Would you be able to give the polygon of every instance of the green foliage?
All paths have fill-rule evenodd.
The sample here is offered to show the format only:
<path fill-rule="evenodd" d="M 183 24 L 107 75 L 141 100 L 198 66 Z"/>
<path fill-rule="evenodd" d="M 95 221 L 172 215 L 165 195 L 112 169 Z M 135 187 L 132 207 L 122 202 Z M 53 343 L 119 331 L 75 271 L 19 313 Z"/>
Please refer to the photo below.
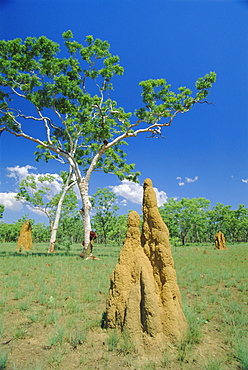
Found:
<path fill-rule="evenodd" d="M 69 241 L 71 243 L 81 243 L 84 239 L 84 230 L 82 220 L 80 216 L 78 215 L 74 215 L 72 216 L 67 216 L 62 218 L 58 228 L 57 239 L 60 244 L 62 241 L 62 245 L 65 241 Z"/>
<path fill-rule="evenodd" d="M 109 97 L 109 92 L 113 89 L 112 80 L 115 75 L 123 75 L 124 69 L 119 63 L 119 57 L 111 53 L 109 43 L 87 35 L 84 45 L 74 39 L 73 33 L 69 30 L 61 34 L 67 51 L 67 57 L 60 55 L 60 46 L 44 36 L 38 38 L 29 37 L 25 40 L 17 39 L 6 41 L 0 40 L 0 87 L 0 125 L 7 131 L 17 136 L 22 136 L 37 143 L 36 160 L 43 158 L 46 161 L 53 158 L 65 162 L 70 158 L 75 170 L 81 165 L 84 173 L 93 169 L 100 169 L 107 173 L 113 173 L 121 179 L 127 178 L 136 182 L 139 172 L 134 173 L 134 164 L 126 164 L 126 154 L 121 147 L 127 143 L 125 139 L 147 131 L 154 133 L 154 128 L 168 126 L 178 113 L 184 113 L 192 108 L 194 104 L 204 102 L 216 78 L 214 71 L 197 80 L 195 94 L 187 87 L 180 87 L 177 94 L 171 90 L 165 79 L 149 80 L 140 82 L 144 107 L 137 109 L 132 118 L 132 113 L 127 112 Z M 29 116 L 23 113 L 21 107 L 16 107 L 17 102 L 11 99 L 13 94 L 31 103 L 37 111 L 37 115 Z M 37 124 L 43 123 L 45 139 L 36 138 L 36 131 L 29 133 L 30 124 L 27 129 L 24 122 L 32 119 Z"/>
<path fill-rule="evenodd" d="M 216 203 L 212 210 L 209 214 L 209 220 L 213 228 L 215 233 L 220 230 L 226 235 L 228 235 L 228 239 L 232 242 L 237 241 L 247 240 L 248 236 L 248 209 L 243 206 L 245 205 L 239 205 L 238 210 L 233 210 L 230 205 L 226 206 L 220 203 Z"/>
<path fill-rule="evenodd" d="M 0 218 L 3 218 L 4 206 L 5 205 L 0 204 Z"/>
<path fill-rule="evenodd" d="M 207 230 L 207 219 L 206 212 L 211 202 L 204 198 L 195 198 L 191 199 L 187 198 L 183 198 L 177 201 L 173 198 L 169 198 L 167 203 L 164 204 L 160 209 L 161 215 L 164 221 L 169 227 L 171 237 L 176 238 L 181 238 L 182 244 L 184 245 L 187 237 L 191 236 L 191 241 L 193 236 L 195 242 L 200 242 L 203 238 Z"/>
<path fill-rule="evenodd" d="M 206 102 L 209 91 L 216 79 L 216 74 L 212 72 L 197 80 L 195 92 L 186 87 L 180 87 L 177 93 L 171 90 L 165 79 L 149 80 L 140 82 L 143 106 L 133 112 L 127 112 L 109 96 L 113 89 L 112 80 L 117 75 L 123 75 L 124 70 L 120 63 L 119 57 L 111 53 L 109 43 L 89 35 L 82 44 L 75 40 L 72 31 L 68 30 L 62 34 L 66 52 L 61 53 L 59 45 L 46 37 L 28 37 L 24 40 L 19 38 L 7 41 L 0 40 L 0 128 L 18 137 L 23 137 L 37 144 L 36 161 L 41 159 L 47 161 L 54 159 L 62 163 L 69 163 L 78 185 L 83 203 L 85 230 L 85 243 L 88 243 L 88 230 L 90 223 L 90 212 L 88 188 L 93 170 L 98 170 L 114 174 L 120 179 L 137 180 L 140 172 L 135 172 L 135 164 L 126 164 L 126 154 L 123 148 L 129 138 L 147 132 L 153 137 L 159 136 L 163 127 L 169 126 L 177 115 L 189 111 L 194 104 Z M 47 190 L 45 186 L 37 191 L 30 177 L 28 186 L 33 191 L 31 195 L 26 189 L 27 184 L 22 184 L 19 196 L 40 209 L 44 210 L 51 222 L 51 216 L 44 201 Z M 28 116 L 23 110 L 23 106 L 31 112 Z M 22 104 L 23 99 L 28 104 Z M 50 201 L 49 208 L 53 206 Z"/>
<path fill-rule="evenodd" d="M 23 223 L 29 219 L 28 215 L 27 214 L 23 216 L 22 217 L 22 218 L 17 220 L 17 222 L 13 224 L 9 224 L 2 222 L 0 222 L 0 240 L 6 242 L 17 241 Z M 33 225 L 34 221 L 35 220 L 30 220 L 31 225 Z"/>
<path fill-rule="evenodd" d="M 135 114 L 138 118 L 145 121 L 150 124 L 155 124 L 163 118 L 169 118 L 168 125 L 170 124 L 172 119 L 179 113 L 184 113 L 191 109 L 194 104 L 202 102 L 207 98 L 209 91 L 208 91 L 216 80 L 216 75 L 213 71 L 196 81 L 196 87 L 198 91 L 195 96 L 192 95 L 192 91 L 188 88 L 180 86 L 178 94 L 170 90 L 171 85 L 169 85 L 165 79 L 158 79 L 156 80 L 150 79 L 139 83 L 142 88 L 142 95 L 145 108 L 138 109 Z"/>
<path fill-rule="evenodd" d="M 121 215 L 117 216 L 115 223 L 113 223 L 111 230 L 110 230 L 108 235 L 109 239 L 113 242 L 118 243 L 121 245 L 126 235 L 127 225 L 127 221 L 128 215 L 126 214 Z"/>
<path fill-rule="evenodd" d="M 32 238 L 33 242 L 39 243 L 44 242 L 48 242 L 48 241 L 50 237 L 50 227 L 43 223 L 32 224 Z"/>
<path fill-rule="evenodd" d="M 116 75 L 122 75 L 124 70 L 119 63 L 119 57 L 111 54 L 109 42 L 86 36 L 85 46 L 74 40 L 71 30 L 63 33 L 64 41 L 69 57 L 59 57 L 60 50 L 59 45 L 43 36 L 38 38 L 17 39 L 8 41 L 0 40 L 0 87 L 2 85 L 0 111 L 1 115 L 0 122 L 6 130 L 12 133 L 20 133 L 24 126 L 23 119 L 31 118 L 35 121 L 43 121 L 47 140 L 43 141 L 35 139 L 38 145 L 36 155 L 37 160 L 42 158 L 47 161 L 52 158 L 61 160 L 65 153 L 74 156 L 78 164 L 86 171 L 94 155 L 104 146 L 104 142 L 112 140 L 114 136 L 124 133 L 129 125 L 130 113 L 125 113 L 124 108 L 116 108 L 116 102 L 110 99 L 108 91 L 113 89 L 111 79 Z M 120 143 L 116 143 L 115 150 L 106 147 L 104 156 L 98 161 L 97 166 L 107 172 L 113 172 L 122 179 L 126 175 L 135 180 L 138 174 L 132 173 L 134 165 L 126 165 L 125 160 L 125 153 L 120 149 L 120 145 L 125 144 L 123 139 Z M 13 92 L 20 97 L 30 102 L 37 109 L 38 116 L 25 116 L 20 109 L 11 108 L 12 102 L 11 96 Z M 42 113 L 48 109 L 52 111 L 52 115 L 59 123 L 55 123 L 54 118 L 50 118 Z"/>
<path fill-rule="evenodd" d="M 16 197 L 16 199 L 28 204 L 34 208 L 44 213 L 48 217 L 50 225 L 52 225 L 54 220 L 60 198 L 61 198 L 62 190 L 58 193 L 54 195 L 51 186 L 54 181 L 55 181 L 56 177 L 52 175 L 47 174 L 45 175 L 39 175 L 36 180 L 35 175 L 29 175 L 24 179 L 20 183 Z M 75 209 L 77 205 L 77 198 L 75 193 L 72 188 L 66 193 L 64 200 L 62 208 L 61 217 L 65 217 L 72 213 Z M 65 173 L 61 174 L 65 177 Z M 60 185 L 63 187 L 63 184 Z"/>
<path fill-rule="evenodd" d="M 167 203 L 159 208 L 163 220 L 169 228 L 172 245 L 177 245 L 180 238 L 181 244 L 184 245 L 188 242 L 200 243 L 205 242 L 213 242 L 215 234 L 219 230 L 223 232 L 228 242 L 243 241 L 248 241 L 248 209 L 243 206 L 245 205 L 239 205 L 238 210 L 232 210 L 230 206 L 225 206 L 219 202 L 210 210 L 210 201 L 204 198 L 183 198 L 180 200 L 176 200 L 173 198 L 169 198 Z"/>
<path fill-rule="evenodd" d="M 116 218 L 119 207 L 115 204 L 118 198 L 113 192 L 106 188 L 100 189 L 99 187 L 97 191 L 91 198 L 91 202 L 93 207 L 96 213 L 93 217 L 93 226 L 97 233 L 98 237 L 102 236 L 102 238 L 106 247 L 108 235 L 115 229 L 117 218 Z"/>

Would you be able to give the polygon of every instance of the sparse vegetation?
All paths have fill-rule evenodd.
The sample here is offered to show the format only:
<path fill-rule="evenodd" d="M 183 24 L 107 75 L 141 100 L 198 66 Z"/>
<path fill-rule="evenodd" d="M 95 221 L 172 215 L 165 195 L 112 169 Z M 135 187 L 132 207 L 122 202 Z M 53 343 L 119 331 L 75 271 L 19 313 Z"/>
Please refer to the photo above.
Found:
<path fill-rule="evenodd" d="M 2 370 L 6 368 L 7 361 L 8 357 L 8 355 L 4 353 L 5 354 L 0 354 L 0 370 Z"/>
<path fill-rule="evenodd" d="M 113 330 L 106 331 L 101 328 L 101 320 L 109 287 L 109 277 L 117 262 L 121 246 L 95 246 L 95 254 L 101 259 L 96 261 L 84 261 L 78 257 L 82 246 L 73 244 L 68 254 L 61 250 L 52 254 L 47 255 L 47 244 L 36 244 L 30 253 L 17 253 L 15 243 L 2 243 L 0 247 L 0 277 L 1 281 L 0 298 L 0 348 L 1 352 L 0 363 L 1 369 L 76 369 L 174 369 L 219 369 L 223 370 L 236 369 L 248 369 L 248 341 L 247 337 L 248 319 L 247 300 L 248 288 L 247 275 L 248 263 L 247 252 L 248 244 L 227 245 L 227 251 L 216 251 L 213 244 L 173 248 L 173 256 L 185 312 L 189 325 L 189 329 L 184 339 L 179 343 L 145 355 L 137 352 L 128 333 L 121 334 Z"/>

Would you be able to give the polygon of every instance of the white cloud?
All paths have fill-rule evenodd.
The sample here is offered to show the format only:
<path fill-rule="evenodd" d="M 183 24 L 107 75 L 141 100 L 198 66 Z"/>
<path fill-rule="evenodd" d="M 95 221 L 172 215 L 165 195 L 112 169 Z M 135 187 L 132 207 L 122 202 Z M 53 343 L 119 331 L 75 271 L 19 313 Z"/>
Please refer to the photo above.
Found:
<path fill-rule="evenodd" d="M 34 208 L 27 204 L 26 206 L 29 211 L 41 216 L 46 216 L 44 212 L 38 209 Z"/>
<path fill-rule="evenodd" d="M 127 206 L 127 200 L 125 199 L 123 199 L 120 203 L 121 206 Z"/>
<path fill-rule="evenodd" d="M 185 177 L 185 181 L 188 183 L 192 183 L 198 180 L 198 176 L 196 176 L 192 179 L 187 177 Z"/>
<path fill-rule="evenodd" d="M 36 167 L 35 167 L 28 165 L 20 167 L 21 166 L 17 165 L 13 167 L 8 167 L 6 168 L 9 173 L 8 175 L 7 173 L 7 177 L 12 177 L 16 179 L 16 180 L 20 182 L 22 180 L 28 175 L 30 174 L 29 171 L 30 170 L 36 170 Z"/>
<path fill-rule="evenodd" d="M 187 183 L 193 183 L 198 180 L 198 176 L 196 176 L 193 178 L 185 177 L 185 178 L 183 181 L 181 177 L 178 177 L 175 179 L 179 180 L 178 183 L 179 186 L 184 186 L 186 182 Z"/>
<path fill-rule="evenodd" d="M 247 183 L 248 183 L 248 179 L 242 179 L 242 182 Z"/>
<path fill-rule="evenodd" d="M 116 186 L 110 186 L 110 187 L 114 193 L 118 196 L 120 196 L 133 203 L 140 204 L 142 203 L 143 191 L 143 187 L 139 184 L 127 180 L 123 180 L 121 184 Z"/>
<path fill-rule="evenodd" d="M 49 173 L 43 174 L 37 173 L 39 174 L 29 170 L 36 170 L 36 167 L 35 167 L 28 165 L 20 167 L 21 166 L 17 165 L 13 167 L 8 167 L 6 168 L 8 172 L 7 177 L 13 178 L 16 180 L 17 186 L 24 179 L 29 175 L 35 176 L 34 177 L 35 181 L 37 185 L 38 190 L 43 186 L 49 187 L 51 190 L 51 196 L 53 196 L 61 191 L 62 185 L 62 181 L 61 177 L 57 174 L 55 173 L 53 174 Z M 48 181 L 45 181 L 41 183 L 38 179 L 42 174 L 42 176 L 51 175 L 55 178 L 53 182 L 49 183 Z"/>
<path fill-rule="evenodd" d="M 23 208 L 24 206 L 22 202 L 15 199 L 15 197 L 17 193 L 13 192 L 8 192 L 10 193 L 0 193 L 0 204 L 4 205 L 6 211 L 16 212 L 20 212 Z M 44 212 L 38 210 L 33 208 L 27 204 L 26 206 L 28 209 L 30 211 L 39 215 L 43 215 L 44 217 Z"/>
<path fill-rule="evenodd" d="M 159 191 L 157 188 L 153 188 L 156 194 L 158 205 L 159 207 L 163 205 L 163 204 L 167 202 L 168 198 L 167 194 L 165 194 L 167 193 L 163 191 Z"/>
<path fill-rule="evenodd" d="M 10 211 L 17 212 L 21 211 L 21 210 L 23 206 L 21 202 L 15 199 L 16 193 L 12 192 L 8 192 L 10 193 L 0 193 L 0 204 L 4 205 L 5 209 Z"/>
<path fill-rule="evenodd" d="M 123 180 L 121 184 L 116 186 L 110 186 L 110 187 L 114 193 L 118 196 L 125 198 L 124 201 L 129 201 L 136 204 L 142 204 L 143 194 L 143 186 L 140 186 L 142 185 L 127 180 Z M 168 198 L 167 194 L 163 191 L 160 191 L 156 188 L 154 188 L 156 195 L 158 203 L 158 206 L 160 206 L 165 203 L 166 203 Z"/>
<path fill-rule="evenodd" d="M 34 175 L 38 186 L 37 188 L 39 189 L 40 188 L 43 186 L 47 187 L 51 189 L 51 195 L 53 196 L 60 192 L 62 188 L 62 184 L 63 182 L 61 178 L 58 174 L 54 174 L 46 173 L 47 174 L 42 174 Z M 55 178 L 54 179 L 51 183 L 49 181 L 45 181 L 41 183 L 38 181 L 38 177 L 42 175 L 42 176 L 51 175 Z"/>
<path fill-rule="evenodd" d="M 33 177 L 37 185 L 37 191 L 43 186 L 50 188 L 49 194 L 47 194 L 47 199 L 57 194 L 61 191 L 63 181 L 59 175 L 55 173 L 54 174 L 48 173 L 43 174 L 39 173 L 37 174 L 36 168 L 30 165 L 22 166 L 17 165 L 13 167 L 7 167 L 6 169 L 8 172 L 6 176 L 15 180 L 15 186 L 18 187 L 21 181 L 29 175 L 35 176 Z M 15 199 L 17 192 L 7 192 L 5 193 L 0 193 L 0 204 L 4 205 L 6 210 L 17 212 L 21 211 L 23 209 L 24 203 Z M 37 181 L 39 176 L 45 176 L 50 175 L 54 177 L 54 181 L 50 183 L 47 181 L 41 182 Z M 40 215 L 44 215 L 45 213 L 33 208 L 27 204 L 25 204 L 29 211 L 33 212 Z"/>
<path fill-rule="evenodd" d="M 177 177 L 177 180 L 179 180 L 178 185 L 180 186 L 184 186 L 185 184 L 185 182 L 183 182 L 181 177 Z"/>

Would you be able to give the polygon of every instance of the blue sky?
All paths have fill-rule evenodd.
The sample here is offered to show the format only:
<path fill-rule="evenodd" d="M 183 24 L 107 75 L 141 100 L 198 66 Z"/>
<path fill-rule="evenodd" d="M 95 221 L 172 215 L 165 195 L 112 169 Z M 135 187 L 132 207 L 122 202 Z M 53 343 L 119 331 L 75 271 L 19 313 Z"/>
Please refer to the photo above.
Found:
<path fill-rule="evenodd" d="M 211 201 L 212 207 L 217 202 L 237 208 L 239 203 L 248 207 L 248 18 L 248 1 L 206 1 L 154 0 L 150 1 L 108 0 L 6 0 L 0 2 L 0 39 L 26 38 L 28 35 L 37 37 L 44 35 L 61 44 L 61 33 L 71 28 L 77 41 L 84 43 L 86 35 L 108 40 L 111 46 L 111 52 L 120 56 L 121 64 L 125 70 L 124 76 L 115 78 L 113 97 L 127 111 L 132 111 L 141 106 L 139 81 L 151 78 L 165 78 L 175 91 L 179 86 L 186 86 L 194 90 L 194 84 L 197 79 L 212 71 L 217 72 L 217 80 L 212 89 L 208 99 L 214 105 L 197 105 L 191 111 L 176 118 L 171 127 L 164 129 L 163 134 L 167 139 L 151 139 L 144 135 L 130 140 L 127 148 L 128 162 L 136 164 L 136 169 L 141 172 L 140 185 L 149 176 L 157 189 L 160 203 L 168 197 L 205 197 Z M 14 222 L 27 212 L 38 221 L 46 221 L 45 217 L 40 217 L 24 207 L 13 202 L 13 197 L 20 179 L 27 173 L 58 173 L 64 168 L 56 162 L 35 162 L 34 155 L 35 146 L 30 142 L 14 137 L 4 131 L 0 142 L 1 188 L 0 203 L 5 204 L 4 222 Z M 98 173 L 93 175 L 89 194 L 95 193 L 97 187 L 110 187 L 118 194 L 122 213 L 126 213 L 130 208 L 141 212 L 140 198 L 141 186 L 127 183 L 121 183 L 115 176 Z"/>

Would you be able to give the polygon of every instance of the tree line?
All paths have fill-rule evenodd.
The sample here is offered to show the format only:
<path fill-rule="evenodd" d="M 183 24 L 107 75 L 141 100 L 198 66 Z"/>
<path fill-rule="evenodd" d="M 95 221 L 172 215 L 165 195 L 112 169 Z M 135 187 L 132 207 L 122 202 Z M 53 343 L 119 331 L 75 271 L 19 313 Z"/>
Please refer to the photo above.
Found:
<path fill-rule="evenodd" d="M 184 198 L 177 200 L 173 198 L 169 198 L 167 202 L 159 208 L 163 221 L 167 224 L 170 234 L 171 241 L 173 245 L 185 245 L 188 243 L 208 243 L 214 242 L 215 233 L 222 230 L 228 243 L 248 242 L 248 208 L 240 204 L 236 210 L 229 205 L 218 203 L 211 208 L 211 202 L 205 198 Z M 122 215 L 118 215 L 119 208 L 117 202 L 117 196 L 107 188 L 99 189 L 91 198 L 91 202 L 93 207 L 92 220 L 92 228 L 97 234 L 97 243 L 106 245 L 109 244 L 121 244 L 125 237 L 127 226 L 127 214 Z M 69 213 L 64 211 L 60 221 L 57 233 L 57 243 L 63 243 L 65 241 L 71 243 L 81 243 L 84 239 L 84 231 L 79 213 Z M 8 242 L 16 242 L 22 225 L 29 216 L 25 216 L 13 224 L 0 223 L 0 240 Z M 35 223 L 31 219 L 32 227 L 33 242 L 49 242 L 50 236 L 50 227 L 43 223 Z"/>
<path fill-rule="evenodd" d="M 221 231 L 223 232 L 226 238 L 227 242 L 248 242 L 248 209 L 243 205 L 239 205 L 235 211 L 230 205 L 225 205 L 221 203 L 217 203 L 214 207 L 210 208 L 210 201 L 204 198 L 183 198 L 180 200 L 176 200 L 173 198 L 169 198 L 167 203 L 159 208 L 162 217 L 169 229 L 171 238 L 182 245 L 189 243 L 196 243 L 213 242 L 216 232 Z"/>

